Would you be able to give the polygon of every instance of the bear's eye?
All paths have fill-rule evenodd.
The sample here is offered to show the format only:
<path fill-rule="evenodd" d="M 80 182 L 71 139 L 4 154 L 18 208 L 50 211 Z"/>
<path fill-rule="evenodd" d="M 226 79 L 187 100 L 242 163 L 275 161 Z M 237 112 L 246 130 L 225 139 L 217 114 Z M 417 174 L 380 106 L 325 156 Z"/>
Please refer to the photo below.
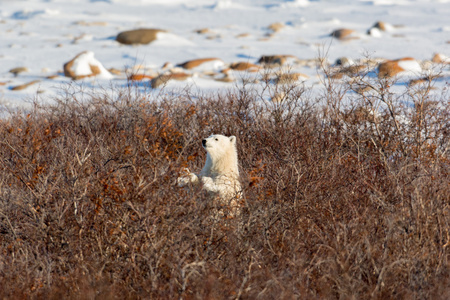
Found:
<path fill-rule="evenodd" d="M 215 138 L 215 141 L 218 141 L 218 138 Z"/>

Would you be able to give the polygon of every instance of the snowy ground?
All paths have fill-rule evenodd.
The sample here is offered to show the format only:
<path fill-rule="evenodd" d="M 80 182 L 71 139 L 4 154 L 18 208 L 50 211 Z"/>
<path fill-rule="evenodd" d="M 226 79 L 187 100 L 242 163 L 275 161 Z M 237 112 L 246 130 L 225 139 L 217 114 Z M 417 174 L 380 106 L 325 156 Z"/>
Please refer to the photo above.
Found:
<path fill-rule="evenodd" d="M 0 0 L 0 105 L 19 108 L 35 97 L 47 102 L 73 79 L 64 76 L 63 65 L 83 51 L 92 51 L 105 68 L 117 70 L 111 80 L 93 77 L 75 81 L 89 87 L 110 86 L 126 87 L 129 72 L 146 74 L 153 77 L 163 72 L 172 72 L 170 67 L 161 69 L 167 61 L 174 65 L 193 59 L 215 57 L 224 61 L 223 69 L 236 62 L 248 62 L 256 64 L 262 55 L 292 55 L 298 58 L 293 67 L 295 71 L 310 76 L 304 83 L 308 86 L 317 86 L 319 82 L 318 71 L 311 61 L 318 57 L 319 50 L 327 52 L 328 61 L 333 64 L 338 58 L 346 57 L 356 61 L 368 55 L 374 58 L 391 59 L 413 56 L 421 65 L 427 65 L 435 53 L 440 53 L 443 57 L 450 56 L 450 0 L 346 0 L 339 1 L 319 0 L 218 0 L 26 0 Z M 226 75 L 218 70 L 206 70 L 198 71 L 187 70 L 183 72 L 196 75 L 183 81 L 168 81 L 168 87 L 180 87 L 187 84 L 199 89 L 231 88 L 240 82 L 241 73 L 231 75 L 237 80 L 230 82 L 213 80 Z M 169 31 L 150 44 L 132 46 L 119 44 L 115 39 L 120 32 L 138 28 L 155 28 Z M 342 41 L 330 37 L 330 33 L 341 28 L 355 30 L 350 40 Z M 391 25 L 388 31 L 374 31 L 372 36 L 366 33 L 378 20 Z M 441 86 L 449 85 L 449 69 L 448 64 L 440 81 Z M 282 23 L 281 29 L 277 33 L 267 27 L 274 23 Z M 21 72 L 11 73 L 10 69 L 24 67 Z M 16 87 L 31 82 L 35 83 L 22 89 Z M 195 31 L 206 28 L 206 33 L 200 34 Z"/>

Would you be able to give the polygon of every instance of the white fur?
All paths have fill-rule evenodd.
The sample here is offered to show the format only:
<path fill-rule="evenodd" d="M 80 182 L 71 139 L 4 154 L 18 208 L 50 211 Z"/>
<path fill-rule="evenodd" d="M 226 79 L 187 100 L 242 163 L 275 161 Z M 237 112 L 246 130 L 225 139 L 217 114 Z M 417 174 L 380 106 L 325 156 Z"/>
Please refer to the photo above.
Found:
<path fill-rule="evenodd" d="M 221 135 L 213 135 L 203 140 L 202 145 L 207 152 L 207 156 L 205 164 L 201 172 L 197 175 L 185 168 L 185 175 L 178 178 L 177 182 L 180 187 L 185 186 L 190 183 L 197 184 L 201 181 L 204 189 L 214 195 L 218 195 L 223 202 L 231 207 L 237 207 L 237 200 L 240 196 L 241 190 L 241 186 L 239 180 L 238 161 L 235 136 L 228 137 Z"/>

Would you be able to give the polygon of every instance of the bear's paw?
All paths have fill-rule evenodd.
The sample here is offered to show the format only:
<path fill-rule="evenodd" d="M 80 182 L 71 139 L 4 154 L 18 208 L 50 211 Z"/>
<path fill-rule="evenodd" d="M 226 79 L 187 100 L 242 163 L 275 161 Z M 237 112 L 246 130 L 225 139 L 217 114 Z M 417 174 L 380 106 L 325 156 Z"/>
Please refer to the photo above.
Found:
<path fill-rule="evenodd" d="M 189 184 L 197 183 L 198 182 L 198 178 L 196 174 L 190 172 L 188 168 L 184 168 L 181 173 L 183 174 L 181 176 L 177 178 L 177 183 L 179 187 L 183 187 Z"/>

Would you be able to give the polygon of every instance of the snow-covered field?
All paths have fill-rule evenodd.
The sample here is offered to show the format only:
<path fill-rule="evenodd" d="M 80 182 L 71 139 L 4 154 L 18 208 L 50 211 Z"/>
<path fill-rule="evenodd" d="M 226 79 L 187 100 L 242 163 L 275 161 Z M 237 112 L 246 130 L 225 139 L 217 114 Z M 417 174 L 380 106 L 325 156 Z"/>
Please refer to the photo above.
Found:
<path fill-rule="evenodd" d="M 181 87 L 185 85 L 200 89 L 226 89 L 240 84 L 242 78 L 254 78 L 256 82 L 261 75 L 259 59 L 265 55 L 290 55 L 274 61 L 272 65 L 281 64 L 291 72 L 300 73 L 294 78 L 308 86 L 319 86 L 320 82 L 315 60 L 321 51 L 332 65 L 340 58 L 356 63 L 367 56 L 381 60 L 413 57 L 425 72 L 433 67 L 432 58 L 444 61 L 444 75 L 438 80 L 441 86 L 448 86 L 449 76 L 450 36 L 450 0 L 444 0 L 278 0 L 39 0 L 0 0 L 0 105 L 19 108 L 35 97 L 47 102 L 73 79 L 64 75 L 63 65 L 85 51 L 90 51 L 72 64 L 76 77 L 88 76 L 96 65 L 98 76 L 90 76 L 74 81 L 88 87 L 110 86 L 125 87 L 131 74 L 140 75 L 132 78 L 143 88 L 151 85 L 150 80 L 162 74 L 179 74 L 178 80 L 166 76 L 162 82 L 169 87 Z M 162 29 L 150 44 L 125 45 L 115 40 L 119 33 L 140 28 Z M 176 66 L 191 59 L 218 58 L 191 70 Z M 248 71 L 232 70 L 238 62 L 256 64 Z M 349 35 L 341 39 L 329 35 L 337 29 L 349 29 Z M 421 77 L 415 64 L 410 76 Z M 154 90 L 162 89 L 154 79 Z M 383 22 L 382 28 L 372 27 L 378 22 Z"/>

